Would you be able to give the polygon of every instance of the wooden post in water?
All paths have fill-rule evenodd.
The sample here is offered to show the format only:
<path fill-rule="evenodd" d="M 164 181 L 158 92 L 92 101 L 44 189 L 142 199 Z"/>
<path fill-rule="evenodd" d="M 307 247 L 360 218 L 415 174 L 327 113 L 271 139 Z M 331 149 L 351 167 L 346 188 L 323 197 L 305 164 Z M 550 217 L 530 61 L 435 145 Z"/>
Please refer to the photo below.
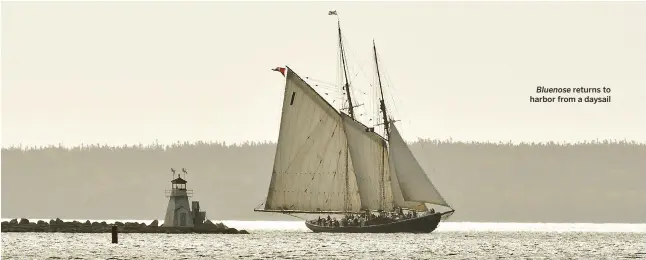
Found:
<path fill-rule="evenodd" d="M 112 225 L 112 243 L 116 244 L 117 242 L 118 244 L 118 232 L 117 227 L 116 225 Z"/>

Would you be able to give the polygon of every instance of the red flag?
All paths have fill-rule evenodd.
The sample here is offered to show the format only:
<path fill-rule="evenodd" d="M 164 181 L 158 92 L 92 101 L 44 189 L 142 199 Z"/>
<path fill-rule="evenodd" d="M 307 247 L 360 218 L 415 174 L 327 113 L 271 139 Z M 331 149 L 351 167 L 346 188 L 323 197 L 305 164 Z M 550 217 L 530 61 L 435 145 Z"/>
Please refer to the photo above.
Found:
<path fill-rule="evenodd" d="M 286 68 L 282 67 L 277 67 L 273 69 L 272 70 L 272 71 L 276 71 L 280 72 L 283 76 L 285 76 Z"/>

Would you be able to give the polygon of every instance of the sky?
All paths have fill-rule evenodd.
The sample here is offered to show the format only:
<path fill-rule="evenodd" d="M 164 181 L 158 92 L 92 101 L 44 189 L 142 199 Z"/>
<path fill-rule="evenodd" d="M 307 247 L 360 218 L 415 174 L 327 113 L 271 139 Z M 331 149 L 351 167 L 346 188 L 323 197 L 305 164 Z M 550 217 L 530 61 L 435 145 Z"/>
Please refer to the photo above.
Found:
<path fill-rule="evenodd" d="M 55 144 L 72 145 L 95 143 L 115 145 L 128 144 L 172 143 L 178 141 L 273 141 L 277 140 L 285 78 L 271 68 L 287 65 L 300 75 L 329 85 L 339 81 L 337 19 L 327 11 L 338 10 L 353 78 L 366 78 L 352 82 L 356 100 L 369 99 L 374 87 L 372 40 L 376 42 L 386 85 L 387 102 L 405 139 L 430 138 L 470 141 L 563 142 L 603 139 L 646 141 L 646 15 L 646 2 L 502 2 L 489 3 L 447 2 L 362 2 L 244 2 L 234 3 L 212 2 L 12 2 L 2 1 L 2 146 Z M 548 87 L 610 87 L 611 94 L 590 94 L 596 97 L 611 95 L 611 103 L 529 103 L 538 85 Z M 330 86 L 314 86 L 321 93 L 340 94 Z M 371 105 L 362 108 L 364 115 Z"/>

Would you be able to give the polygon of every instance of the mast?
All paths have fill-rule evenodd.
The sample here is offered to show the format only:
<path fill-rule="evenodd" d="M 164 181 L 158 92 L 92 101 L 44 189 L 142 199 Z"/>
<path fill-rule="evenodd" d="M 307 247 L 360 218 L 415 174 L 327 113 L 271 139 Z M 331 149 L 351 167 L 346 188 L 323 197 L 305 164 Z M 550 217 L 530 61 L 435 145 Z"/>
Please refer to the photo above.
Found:
<path fill-rule="evenodd" d="M 340 25 L 340 20 L 336 11 L 331 11 L 327 14 L 337 16 L 338 32 L 339 41 L 340 57 L 343 69 L 344 85 L 343 89 L 345 90 L 348 101 L 348 108 L 349 114 L 352 119 L 355 119 L 354 113 L 354 109 L 351 96 L 349 80 L 347 71 L 347 67 L 345 54 L 343 46 L 343 42 L 342 33 Z M 345 185 L 344 208 L 347 212 L 349 208 L 350 193 L 349 188 L 349 170 L 350 152 L 349 147 L 346 143 L 345 152 L 345 173 L 344 179 Z"/>
<path fill-rule="evenodd" d="M 338 20 L 339 44 L 340 48 L 340 52 L 344 74 L 345 82 L 344 87 L 348 99 L 349 113 L 350 117 L 354 120 L 354 114 L 353 107 L 347 73 L 347 66 L 345 60 L 345 56 L 342 41 L 342 35 L 340 25 L 340 20 Z M 347 212 L 349 201 L 349 168 L 350 152 L 348 144 L 346 140 L 345 153 L 345 172 L 344 176 L 345 186 L 344 208 Z"/>
<path fill-rule="evenodd" d="M 389 126 L 389 125 L 386 108 L 384 99 L 383 90 L 382 84 L 380 76 L 379 65 L 377 55 L 376 46 L 373 38 L 373 49 L 377 76 L 379 85 L 380 97 L 380 109 L 382 112 L 383 118 L 383 122 L 386 135 L 386 139 L 388 140 L 390 139 Z"/>
<path fill-rule="evenodd" d="M 349 108 L 349 114 L 352 119 L 355 119 L 351 95 L 350 91 L 350 87 L 348 75 L 347 70 L 346 58 L 343 45 L 341 28 L 340 25 L 340 19 L 339 21 L 338 16 L 337 14 L 338 28 L 339 43 L 340 51 L 340 56 L 344 73 L 344 89 L 346 92 Z"/>
<path fill-rule="evenodd" d="M 378 59 L 376 49 L 376 44 L 373 38 L 373 50 L 377 76 L 379 85 L 380 97 L 380 109 L 382 113 L 385 132 L 387 141 L 389 138 L 389 130 L 387 113 L 385 105 L 381 80 L 380 75 Z M 381 199 L 382 203 L 385 202 L 385 180 L 386 170 L 384 166 L 386 160 L 388 160 L 386 152 L 386 147 L 384 146 L 382 150 L 382 172 L 380 180 L 382 182 L 380 183 Z"/>

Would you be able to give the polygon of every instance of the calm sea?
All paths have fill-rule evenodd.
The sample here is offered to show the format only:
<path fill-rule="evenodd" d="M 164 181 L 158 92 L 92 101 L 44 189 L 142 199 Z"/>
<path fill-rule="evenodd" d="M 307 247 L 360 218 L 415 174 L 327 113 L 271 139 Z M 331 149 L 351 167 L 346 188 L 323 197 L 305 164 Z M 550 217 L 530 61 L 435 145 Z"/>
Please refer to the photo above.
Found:
<path fill-rule="evenodd" d="M 427 234 L 317 234 L 309 232 L 302 222 L 282 221 L 223 221 L 227 226 L 250 231 L 250 235 L 172 234 L 119 234 L 119 244 L 111 244 L 111 234 L 30 233 L 2 233 L 2 259 L 354 259 L 567 259 L 646 259 L 646 224 L 536 224 L 514 223 L 475 223 L 443 222 L 435 233 Z"/>

